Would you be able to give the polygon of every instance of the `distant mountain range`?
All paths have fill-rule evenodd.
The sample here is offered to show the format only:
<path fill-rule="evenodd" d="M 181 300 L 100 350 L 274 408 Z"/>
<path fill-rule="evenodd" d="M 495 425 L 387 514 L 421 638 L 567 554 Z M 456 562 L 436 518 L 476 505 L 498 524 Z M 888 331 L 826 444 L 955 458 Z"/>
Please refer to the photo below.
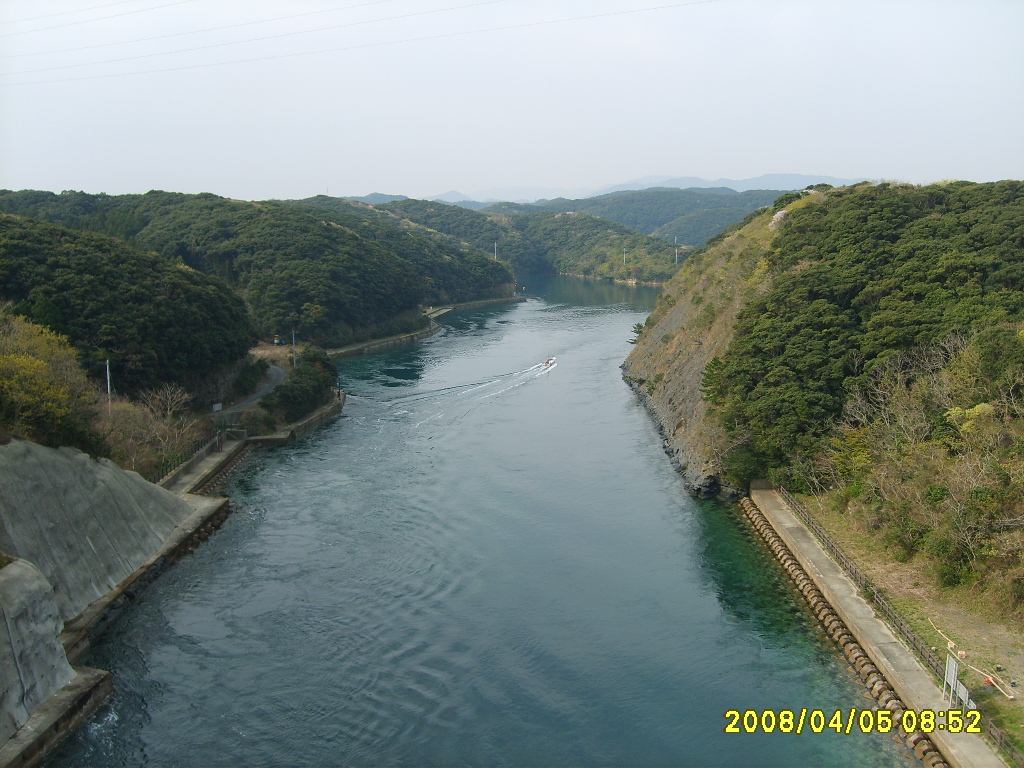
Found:
<path fill-rule="evenodd" d="M 540 212 L 561 213 L 582 213 L 613 221 L 649 235 L 680 245 L 701 246 L 711 237 L 758 209 L 771 204 L 789 190 L 769 190 L 761 189 L 738 192 L 730 188 L 720 187 L 680 189 L 672 187 L 655 187 L 641 190 L 616 191 L 596 196 L 573 200 L 565 199 L 543 200 L 528 204 L 505 202 L 490 205 L 481 211 L 486 214 L 513 215 L 534 215 Z"/>
<path fill-rule="evenodd" d="M 373 193 L 363 196 L 352 196 L 344 197 L 343 199 L 366 203 L 374 205 L 379 204 L 383 204 L 398 200 L 410 199 L 406 196 L 402 195 L 392 195 L 380 193 Z"/>
<path fill-rule="evenodd" d="M 468 194 L 452 190 L 429 198 L 437 201 L 455 204 L 474 209 L 479 209 L 495 202 L 533 203 L 540 200 L 550 200 L 559 198 L 582 199 L 619 191 L 648 189 L 656 187 L 681 189 L 723 187 L 740 192 L 759 189 L 784 190 L 802 189 L 812 184 L 827 183 L 836 186 L 845 186 L 863 181 L 864 177 L 848 179 L 819 175 L 789 174 L 766 174 L 755 178 L 707 180 L 699 177 L 649 176 L 596 189 L 588 188 L 552 188 L 523 186 L 487 189 Z"/>
<path fill-rule="evenodd" d="M 651 176 L 604 188 L 593 194 L 602 194 L 615 191 L 643 189 L 654 187 L 694 188 L 725 187 L 740 192 L 758 189 L 787 190 L 803 189 L 810 185 L 824 183 L 836 186 L 845 186 L 865 181 L 864 177 L 849 179 L 827 176 L 795 174 L 767 174 L 756 177 L 743 179 L 734 179 L 720 178 L 712 181 L 697 177 L 683 177 Z"/>
<path fill-rule="evenodd" d="M 498 202 L 511 202 L 529 204 L 557 199 L 583 199 L 620 191 L 666 188 L 690 189 L 725 188 L 739 192 L 754 190 L 798 190 L 813 184 L 826 183 L 836 186 L 846 186 L 866 180 L 862 178 L 847 179 L 828 176 L 795 174 L 766 174 L 755 178 L 710 180 L 697 177 L 650 176 L 600 188 L 553 188 L 520 186 L 479 190 L 471 194 L 466 194 L 453 190 L 426 198 L 435 201 L 458 205 L 465 208 L 478 210 Z M 380 204 L 398 200 L 411 199 L 406 196 L 374 193 L 364 196 L 347 196 L 346 199 L 372 204 Z"/>

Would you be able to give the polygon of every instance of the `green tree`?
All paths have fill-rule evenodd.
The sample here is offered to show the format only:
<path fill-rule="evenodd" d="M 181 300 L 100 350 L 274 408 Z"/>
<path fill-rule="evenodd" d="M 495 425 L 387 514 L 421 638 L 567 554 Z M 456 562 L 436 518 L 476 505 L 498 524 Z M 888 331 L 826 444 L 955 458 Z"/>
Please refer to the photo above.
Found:
<path fill-rule="evenodd" d="M 52 445 L 65 443 L 94 449 L 99 442 L 89 428 L 89 420 L 94 413 L 96 393 L 78 363 L 75 352 L 66 338 L 0 308 L 0 427 L 13 434 Z"/>

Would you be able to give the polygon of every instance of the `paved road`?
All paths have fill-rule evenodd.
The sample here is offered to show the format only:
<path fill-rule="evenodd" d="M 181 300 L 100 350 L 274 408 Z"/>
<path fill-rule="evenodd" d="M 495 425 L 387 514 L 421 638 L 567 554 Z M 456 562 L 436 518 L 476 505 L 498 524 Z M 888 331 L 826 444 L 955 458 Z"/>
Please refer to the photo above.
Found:
<path fill-rule="evenodd" d="M 843 570 L 824 550 L 806 527 L 795 515 L 778 492 L 752 483 L 749 497 L 765 516 L 850 631 L 908 708 L 941 712 L 947 709 L 942 693 L 932 676 L 878 616 Z M 945 757 L 947 763 L 955 768 L 998 768 L 1004 764 L 988 744 L 977 735 L 937 730 L 927 735 Z M 939 722 L 946 723 L 945 717 L 940 717 Z"/>
<path fill-rule="evenodd" d="M 223 409 L 220 413 L 233 413 L 254 407 L 263 396 L 272 390 L 284 380 L 287 372 L 283 367 L 276 365 L 271 365 L 268 370 L 266 378 L 253 394 L 231 407 Z"/>

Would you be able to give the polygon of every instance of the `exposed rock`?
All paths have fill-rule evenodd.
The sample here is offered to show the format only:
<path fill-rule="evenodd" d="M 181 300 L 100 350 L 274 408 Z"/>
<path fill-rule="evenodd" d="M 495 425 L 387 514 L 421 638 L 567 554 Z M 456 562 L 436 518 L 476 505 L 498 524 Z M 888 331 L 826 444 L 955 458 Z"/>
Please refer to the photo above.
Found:
<path fill-rule="evenodd" d="M 661 426 L 666 452 L 685 479 L 688 492 L 703 499 L 718 496 L 736 498 L 743 492 L 722 482 L 720 457 L 726 448 L 724 436 L 700 391 L 706 364 L 727 350 L 739 312 L 749 298 L 766 289 L 767 269 L 762 263 L 772 238 L 768 212 L 710 248 L 691 257 L 665 287 L 655 309 L 623 367 L 625 376 Z"/>
<path fill-rule="evenodd" d="M 718 476 L 711 474 L 706 474 L 692 482 L 688 481 L 684 483 L 684 488 L 693 496 L 703 499 L 709 499 L 717 497 L 721 489 L 721 484 Z"/>

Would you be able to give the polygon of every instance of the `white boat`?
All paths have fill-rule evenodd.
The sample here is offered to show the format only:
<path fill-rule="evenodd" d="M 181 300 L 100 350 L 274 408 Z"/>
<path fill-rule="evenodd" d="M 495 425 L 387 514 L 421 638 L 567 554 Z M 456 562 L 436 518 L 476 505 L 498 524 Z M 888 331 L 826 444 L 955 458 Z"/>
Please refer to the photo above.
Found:
<path fill-rule="evenodd" d="M 543 367 L 548 368 L 552 366 L 555 363 L 556 359 L 555 357 L 550 357 L 543 363 Z"/>

